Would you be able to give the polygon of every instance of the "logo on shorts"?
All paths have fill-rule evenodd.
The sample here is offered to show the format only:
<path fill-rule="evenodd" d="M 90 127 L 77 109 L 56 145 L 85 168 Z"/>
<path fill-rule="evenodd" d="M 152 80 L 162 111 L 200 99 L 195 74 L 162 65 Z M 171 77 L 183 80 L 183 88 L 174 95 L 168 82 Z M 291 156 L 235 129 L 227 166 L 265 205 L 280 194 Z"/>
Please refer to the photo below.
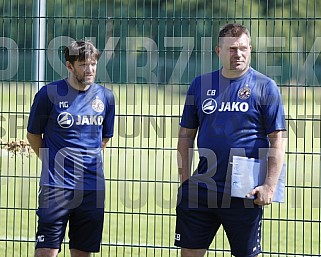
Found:
<path fill-rule="evenodd" d="M 69 128 L 73 125 L 74 121 L 74 119 L 72 115 L 70 113 L 66 112 L 63 112 L 59 114 L 57 118 L 57 121 L 60 127 L 65 128 Z"/>
<path fill-rule="evenodd" d="M 180 241 L 181 237 L 181 234 L 175 233 L 175 239 L 176 241 Z"/>
<path fill-rule="evenodd" d="M 37 242 L 40 243 L 44 242 L 45 240 L 45 236 L 43 235 L 39 235 L 37 238 Z"/>
<path fill-rule="evenodd" d="M 205 100 L 204 100 L 202 104 L 202 111 L 206 114 L 211 114 L 216 110 L 217 106 L 217 102 L 213 98 L 209 98 Z"/>

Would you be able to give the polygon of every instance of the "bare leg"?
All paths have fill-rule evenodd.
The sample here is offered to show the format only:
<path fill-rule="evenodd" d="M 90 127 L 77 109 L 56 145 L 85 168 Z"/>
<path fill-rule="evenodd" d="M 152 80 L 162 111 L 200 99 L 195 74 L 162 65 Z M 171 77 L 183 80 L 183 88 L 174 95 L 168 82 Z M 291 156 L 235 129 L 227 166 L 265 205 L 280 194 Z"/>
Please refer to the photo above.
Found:
<path fill-rule="evenodd" d="M 58 251 L 58 249 L 44 248 L 37 248 L 35 251 L 35 257 L 56 257 L 58 254 L 59 249 Z"/>
<path fill-rule="evenodd" d="M 75 249 L 70 249 L 71 257 L 90 257 L 91 255 L 91 253 L 90 252 L 86 252 Z"/>
<path fill-rule="evenodd" d="M 203 257 L 205 255 L 206 251 L 206 249 L 192 249 L 182 248 L 181 251 L 181 257 Z"/>

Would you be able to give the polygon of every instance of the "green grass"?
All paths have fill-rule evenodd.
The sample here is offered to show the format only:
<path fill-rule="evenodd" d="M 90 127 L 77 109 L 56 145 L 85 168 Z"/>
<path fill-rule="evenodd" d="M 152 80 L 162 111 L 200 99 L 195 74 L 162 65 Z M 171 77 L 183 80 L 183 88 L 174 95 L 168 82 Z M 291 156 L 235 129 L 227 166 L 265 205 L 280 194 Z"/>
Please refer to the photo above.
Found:
<path fill-rule="evenodd" d="M 178 117 L 181 113 L 185 95 L 178 92 L 185 92 L 187 87 L 151 87 L 144 85 L 106 85 L 112 88 L 116 96 L 117 117 L 114 137 L 111 141 L 108 149 L 104 150 L 106 185 L 107 189 L 104 232 L 101 253 L 94 256 L 157 256 L 161 257 L 178 256 L 179 252 L 173 245 L 175 222 L 175 206 L 178 183 L 175 148 L 177 141 Z M 316 99 L 318 91 L 309 89 L 291 92 L 285 87 L 282 91 L 287 116 L 294 120 L 288 132 L 287 163 L 287 182 L 286 203 L 274 205 L 265 208 L 262 241 L 264 256 L 297 256 L 320 255 L 321 218 L 320 205 L 320 122 L 321 108 Z M 39 172 L 39 163 L 34 155 L 29 158 L 18 156 L 12 158 L 2 156 L 0 176 L 1 181 L 0 204 L 0 247 L 1 257 L 33 256 L 34 236 L 36 228 L 36 218 L 35 214 Z M 22 118 L 11 125 L 8 113 L 28 114 L 34 92 L 29 84 L 12 84 L 0 86 L 1 96 L 0 110 L 2 117 L 0 121 L 1 127 L 6 130 L 6 135 L 1 137 L 4 142 L 15 139 L 8 136 L 15 134 L 9 129 L 16 125 L 17 139 L 25 138 L 25 131 Z M 221 230 L 211 246 L 208 256 L 230 256 L 228 241 Z M 61 256 L 69 256 L 68 246 L 62 248 Z"/>

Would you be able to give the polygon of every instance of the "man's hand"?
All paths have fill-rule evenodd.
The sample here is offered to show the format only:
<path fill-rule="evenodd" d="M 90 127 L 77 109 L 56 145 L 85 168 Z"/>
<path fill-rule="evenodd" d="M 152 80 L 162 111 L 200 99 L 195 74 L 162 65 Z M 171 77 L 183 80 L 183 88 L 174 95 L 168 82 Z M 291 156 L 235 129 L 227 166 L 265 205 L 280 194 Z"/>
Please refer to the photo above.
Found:
<path fill-rule="evenodd" d="M 268 205 L 272 203 L 274 194 L 274 190 L 268 185 L 266 184 L 264 184 L 255 188 L 245 196 L 249 198 L 254 196 L 256 197 L 254 200 L 254 204 L 261 205 L 261 206 Z"/>

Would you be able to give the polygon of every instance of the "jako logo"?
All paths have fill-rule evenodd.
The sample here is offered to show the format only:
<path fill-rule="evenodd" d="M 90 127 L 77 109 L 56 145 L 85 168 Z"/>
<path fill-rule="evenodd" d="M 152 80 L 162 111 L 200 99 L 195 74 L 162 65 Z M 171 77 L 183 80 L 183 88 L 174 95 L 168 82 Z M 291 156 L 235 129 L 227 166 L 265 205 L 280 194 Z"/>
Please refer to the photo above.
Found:
<path fill-rule="evenodd" d="M 249 104 L 246 102 L 222 102 L 220 107 L 218 111 L 221 112 L 247 112 L 249 109 Z"/>
<path fill-rule="evenodd" d="M 207 98 L 209 99 L 204 100 L 202 106 L 202 111 L 206 114 L 211 114 L 216 110 L 217 106 L 217 102 L 212 98 Z"/>
<path fill-rule="evenodd" d="M 70 113 L 66 112 L 63 112 L 59 114 L 57 118 L 57 121 L 60 127 L 65 128 L 69 128 L 73 125 L 74 121 L 74 119 L 72 115 Z"/>

